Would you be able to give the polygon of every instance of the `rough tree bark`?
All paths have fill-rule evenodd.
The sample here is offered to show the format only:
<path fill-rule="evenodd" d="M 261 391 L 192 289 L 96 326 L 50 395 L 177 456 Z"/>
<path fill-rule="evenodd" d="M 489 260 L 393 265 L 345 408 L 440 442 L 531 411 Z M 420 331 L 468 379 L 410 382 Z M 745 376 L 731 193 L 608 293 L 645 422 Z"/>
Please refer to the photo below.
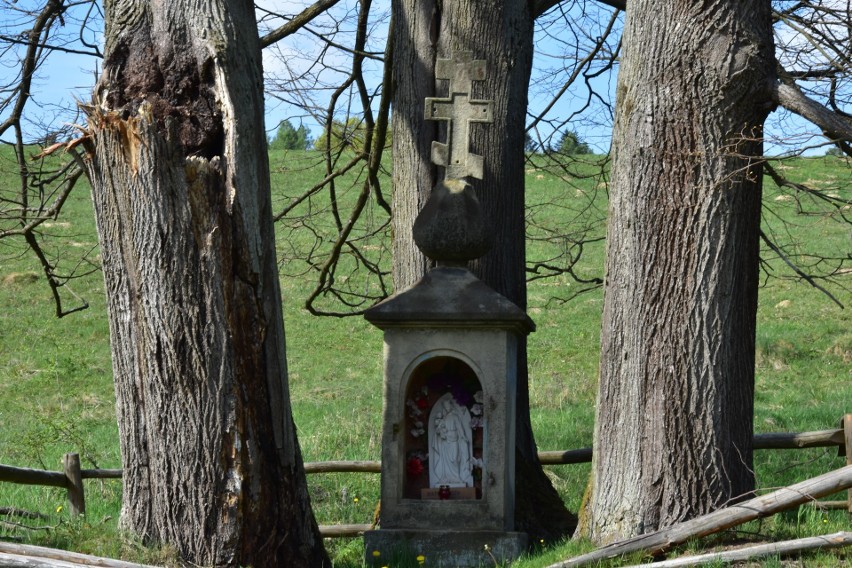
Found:
<path fill-rule="evenodd" d="M 105 3 L 106 39 L 103 73 L 88 111 L 90 128 L 88 171 L 92 183 L 107 295 L 124 477 L 121 526 L 151 541 L 174 545 L 186 559 L 197 565 L 318 566 L 328 563 L 311 509 L 289 402 L 282 312 L 275 257 L 263 112 L 261 56 L 252 1 L 113 0 Z"/>
<path fill-rule="evenodd" d="M 590 497 L 581 514 L 581 532 L 601 544 L 623 539 L 708 512 L 753 491 L 752 454 L 755 319 L 756 315 L 761 183 L 761 127 L 769 110 L 775 69 L 770 1 L 709 0 L 704 3 L 662 0 L 631 0 L 623 32 L 624 54 L 618 79 L 610 196 L 606 281 L 599 391 Z"/>
<path fill-rule="evenodd" d="M 528 90 L 533 50 L 533 16 L 528 2 L 517 0 L 496 3 L 471 0 L 452 2 L 404 0 L 393 3 L 394 31 L 394 104 L 393 109 L 394 201 L 394 286 L 398 291 L 416 282 L 424 273 L 428 263 L 413 243 L 411 232 L 412 223 L 442 172 L 430 162 L 432 140 L 438 139 L 438 127 L 424 120 L 424 98 L 436 95 L 434 67 L 436 58 L 448 58 L 459 51 L 471 51 L 474 58 L 487 61 L 487 79 L 474 85 L 473 97 L 493 100 L 493 124 L 472 126 L 470 152 L 484 156 L 485 172 L 483 181 L 469 178 L 495 230 L 495 247 L 481 259 L 471 263 L 471 270 L 487 284 L 525 309 L 524 137 Z M 556 538 L 572 532 L 577 520 L 565 508 L 538 461 L 529 415 L 526 347 L 524 343 L 519 354 L 518 386 L 516 526 L 537 538 Z"/>

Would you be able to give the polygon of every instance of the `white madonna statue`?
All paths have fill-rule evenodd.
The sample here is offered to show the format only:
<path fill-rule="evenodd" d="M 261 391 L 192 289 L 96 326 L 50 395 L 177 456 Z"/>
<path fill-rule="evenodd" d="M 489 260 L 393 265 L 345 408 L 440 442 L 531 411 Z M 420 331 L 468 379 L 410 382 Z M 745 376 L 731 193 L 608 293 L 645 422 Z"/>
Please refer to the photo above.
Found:
<path fill-rule="evenodd" d="M 472 471 L 473 465 L 471 421 L 469 410 L 456 402 L 451 394 L 447 393 L 437 401 L 430 412 L 428 432 L 429 454 L 429 486 L 436 489 L 442 485 L 452 487 L 473 487 Z"/>

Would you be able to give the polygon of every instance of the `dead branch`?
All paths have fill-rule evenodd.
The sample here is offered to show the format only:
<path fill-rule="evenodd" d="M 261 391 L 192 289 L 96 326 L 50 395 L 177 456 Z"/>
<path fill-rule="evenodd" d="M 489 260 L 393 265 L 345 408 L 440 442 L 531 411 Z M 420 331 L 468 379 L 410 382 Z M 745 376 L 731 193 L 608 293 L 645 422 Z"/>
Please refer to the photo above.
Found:
<path fill-rule="evenodd" d="M 46 567 L 57 568 L 77 568 L 85 566 L 95 566 L 105 568 L 154 568 L 153 566 L 145 565 L 61 550 L 37 546 L 0 542 L 0 566 L 36 568 Z"/>
<path fill-rule="evenodd" d="M 0 526 L 4 527 L 11 530 L 16 531 L 19 529 L 24 530 L 37 531 L 48 531 L 55 530 L 60 524 L 53 525 L 37 526 L 27 525 L 27 524 L 10 521 L 0 520 Z"/>
<path fill-rule="evenodd" d="M 792 262 L 786 254 L 761 230 L 760 233 L 761 240 L 772 250 L 798 275 L 812 286 L 820 291 L 824 294 L 843 310 L 844 306 L 838 299 L 822 286 L 815 282 L 814 278 L 800 269 L 796 264 Z"/>
<path fill-rule="evenodd" d="M 749 560 L 761 557 L 777 555 L 782 556 L 796 554 L 809 550 L 839 548 L 852 545 L 852 532 L 839 532 L 829 535 L 810 537 L 774 543 L 769 543 L 716 553 L 711 553 L 631 566 L 626 568 L 647 568 L 669 568 L 700 565 L 714 563 L 725 563 Z"/>
<path fill-rule="evenodd" d="M 49 518 L 42 513 L 34 512 L 14 507 L 0 507 L 0 515 L 25 518 L 30 519 L 36 519 L 45 520 Z"/>
<path fill-rule="evenodd" d="M 703 537 L 752 520 L 769 516 L 805 503 L 852 487 L 852 464 L 844 467 L 773 492 L 657 531 L 632 538 L 603 547 L 595 551 L 550 566 L 547 568 L 566 568 L 580 566 L 637 552 L 654 555 L 691 539 Z"/>
<path fill-rule="evenodd" d="M 339 2 L 339 0 L 319 0 L 304 10 L 299 14 L 293 17 L 285 24 L 262 37 L 260 41 L 263 48 L 267 47 L 294 33 L 305 26 L 312 20 L 329 9 Z"/>

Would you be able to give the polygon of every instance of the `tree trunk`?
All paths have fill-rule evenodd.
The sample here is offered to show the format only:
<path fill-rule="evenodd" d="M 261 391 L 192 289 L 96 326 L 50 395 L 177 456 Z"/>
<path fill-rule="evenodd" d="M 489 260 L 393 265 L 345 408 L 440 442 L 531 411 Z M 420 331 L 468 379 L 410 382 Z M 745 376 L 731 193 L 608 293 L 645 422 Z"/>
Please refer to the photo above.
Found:
<path fill-rule="evenodd" d="M 430 162 L 432 140 L 438 139 L 438 128 L 424 119 L 425 97 L 446 94 L 446 85 L 440 84 L 436 94 L 434 66 L 436 58 L 448 58 L 461 51 L 471 51 L 475 59 L 486 60 L 486 81 L 474 83 L 473 98 L 493 100 L 493 124 L 475 124 L 471 129 L 469 152 L 484 156 L 484 180 L 469 178 L 495 231 L 495 246 L 484 257 L 471 263 L 471 270 L 486 283 L 525 310 L 526 306 L 524 190 L 524 132 L 533 47 L 533 19 L 528 2 L 517 0 L 496 3 L 471 0 L 456 2 L 405 0 L 394 3 L 394 72 L 395 84 L 393 125 L 394 185 L 394 285 L 398 291 L 412 284 L 424 274 L 428 263 L 413 243 L 410 227 L 442 172 Z M 567 511 L 539 464 L 530 422 L 525 342 L 519 351 L 517 414 L 516 527 L 538 538 L 556 538 L 572 532 L 577 519 Z"/>
<path fill-rule="evenodd" d="M 328 563 L 312 512 L 289 403 L 282 310 L 275 257 L 263 112 L 261 54 L 251 1 L 115 0 L 105 3 L 106 41 L 103 74 L 88 112 L 92 139 L 88 165 L 100 238 L 108 305 L 122 457 L 124 489 L 121 526 L 150 542 L 170 543 L 189 561 L 198 565 L 317 566 Z"/>
<path fill-rule="evenodd" d="M 664 0 L 631 0 L 625 24 L 623 61 L 619 73 L 611 175 L 607 264 L 599 390 L 590 498 L 581 516 L 581 532 L 601 544 L 623 539 L 706 513 L 753 491 L 752 453 L 755 321 L 757 301 L 762 144 L 759 139 L 768 110 L 775 67 L 769 1 L 709 0 L 701 3 Z"/>

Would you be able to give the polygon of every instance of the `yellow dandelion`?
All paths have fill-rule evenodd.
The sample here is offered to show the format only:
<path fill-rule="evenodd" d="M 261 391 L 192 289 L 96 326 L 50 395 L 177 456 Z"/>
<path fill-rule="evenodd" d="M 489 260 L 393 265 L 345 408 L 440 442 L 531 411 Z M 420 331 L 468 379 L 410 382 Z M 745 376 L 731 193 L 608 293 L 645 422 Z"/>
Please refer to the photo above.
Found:
<path fill-rule="evenodd" d="M 379 550 L 373 550 L 372 552 L 372 556 L 376 558 L 380 557 L 381 555 Z"/>
<path fill-rule="evenodd" d="M 421 554 L 416 557 L 417 562 L 422 565 L 423 564 L 424 564 L 426 559 L 424 555 Z"/>
<path fill-rule="evenodd" d="M 56 511 L 57 513 L 61 513 L 63 509 L 63 507 L 64 506 L 60 505 L 56 507 Z"/>
<path fill-rule="evenodd" d="M 357 504 L 359 502 L 359 498 L 357 497 L 356 496 L 353 500 L 353 502 Z"/>

